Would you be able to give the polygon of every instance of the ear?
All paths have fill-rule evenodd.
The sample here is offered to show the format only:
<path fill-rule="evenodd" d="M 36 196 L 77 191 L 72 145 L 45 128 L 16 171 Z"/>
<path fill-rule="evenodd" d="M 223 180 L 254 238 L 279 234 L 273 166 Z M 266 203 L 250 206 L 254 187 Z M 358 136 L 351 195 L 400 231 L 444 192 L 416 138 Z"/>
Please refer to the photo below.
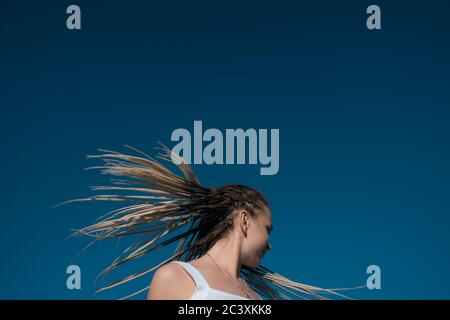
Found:
<path fill-rule="evenodd" d="M 239 224 L 244 235 L 246 238 L 249 226 L 249 214 L 245 209 L 241 209 L 238 214 L 240 224 L 239 222 Z"/>

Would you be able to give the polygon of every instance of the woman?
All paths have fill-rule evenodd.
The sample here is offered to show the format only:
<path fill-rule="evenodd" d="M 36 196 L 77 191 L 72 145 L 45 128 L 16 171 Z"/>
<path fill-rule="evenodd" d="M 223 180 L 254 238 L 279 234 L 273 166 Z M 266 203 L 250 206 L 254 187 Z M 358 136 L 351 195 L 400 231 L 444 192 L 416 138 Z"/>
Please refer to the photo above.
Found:
<path fill-rule="evenodd" d="M 248 187 L 237 185 L 232 185 L 212 190 L 210 196 L 220 199 L 225 199 L 222 208 L 211 214 L 218 216 L 209 222 L 205 221 L 204 229 L 218 236 L 210 238 L 207 252 L 199 258 L 189 262 L 190 266 L 182 263 L 170 263 L 160 268 L 155 274 L 148 295 L 148 299 L 242 299 L 261 299 L 254 290 L 252 290 L 241 276 L 240 271 L 242 265 L 253 268 L 257 268 L 265 252 L 271 249 L 269 241 L 269 235 L 272 229 L 272 218 L 267 202 L 261 193 Z M 247 200 L 240 202 L 236 199 L 235 194 Z M 178 290 L 172 290 L 175 286 Z"/>
<path fill-rule="evenodd" d="M 323 289 L 291 281 L 261 265 L 261 260 L 266 251 L 271 249 L 269 235 L 272 229 L 272 220 L 269 204 L 261 192 L 243 185 L 228 185 L 217 188 L 207 188 L 201 184 L 190 167 L 164 145 L 158 158 L 177 164 L 184 176 L 176 175 L 158 161 L 131 147 L 138 155 L 130 155 L 99 149 L 104 154 L 87 156 L 89 158 L 101 158 L 105 165 L 90 168 L 101 169 L 102 173 L 127 178 L 111 180 L 114 185 L 93 187 L 93 190 L 110 190 L 122 194 L 97 195 L 87 198 L 67 201 L 111 201 L 131 204 L 109 212 L 94 224 L 76 231 L 74 235 L 87 235 L 95 238 L 94 242 L 100 239 L 137 235 L 143 236 L 112 263 L 100 276 L 105 276 L 120 265 L 143 256 L 152 251 L 175 242 L 178 243 L 173 255 L 160 263 L 145 270 L 114 282 L 102 288 L 98 292 L 109 289 L 156 271 L 149 285 L 124 298 L 146 293 L 148 299 L 290 299 L 289 295 L 304 299 L 308 296 L 323 299 L 323 292 L 345 297 L 332 289 Z"/>

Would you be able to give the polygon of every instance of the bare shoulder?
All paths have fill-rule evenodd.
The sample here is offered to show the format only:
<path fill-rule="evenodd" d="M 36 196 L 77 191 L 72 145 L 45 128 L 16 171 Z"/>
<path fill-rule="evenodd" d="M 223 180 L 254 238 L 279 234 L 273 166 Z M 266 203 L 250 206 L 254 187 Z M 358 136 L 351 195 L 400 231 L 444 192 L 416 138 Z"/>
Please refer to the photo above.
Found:
<path fill-rule="evenodd" d="M 186 300 L 191 297 L 195 289 L 195 284 L 192 278 L 187 273 L 182 266 L 175 262 L 171 262 L 157 269 L 152 279 L 147 297 L 148 300 Z"/>

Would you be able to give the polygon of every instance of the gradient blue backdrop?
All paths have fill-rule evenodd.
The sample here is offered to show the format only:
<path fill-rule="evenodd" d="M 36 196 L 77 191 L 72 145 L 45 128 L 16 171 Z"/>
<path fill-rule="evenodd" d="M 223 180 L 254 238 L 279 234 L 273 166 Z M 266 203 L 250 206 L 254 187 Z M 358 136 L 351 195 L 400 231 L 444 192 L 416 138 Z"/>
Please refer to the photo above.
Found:
<path fill-rule="evenodd" d="M 375 263 L 382 268 L 382 290 L 358 290 L 350 294 L 359 299 L 450 299 L 449 130 L 449 1 L 125 1 L 79 1 L 1 2 L 1 60 L 0 85 L 1 95 L 2 179 L 0 299 L 105 299 L 121 297 L 150 283 L 151 275 L 132 284 L 92 297 L 94 277 L 113 260 L 125 244 L 108 241 L 93 247 L 75 261 L 82 269 L 82 290 L 66 289 L 66 268 L 87 239 L 77 238 L 64 243 L 70 229 L 85 226 L 112 207 L 104 203 L 82 203 L 51 209 L 53 205 L 66 200 L 90 195 L 89 186 L 106 184 L 109 178 L 83 168 L 99 163 L 84 157 L 99 148 L 123 151 L 126 143 L 154 155 L 157 140 L 170 145 L 170 133 L 177 128 L 192 128 L 194 120 L 202 120 L 205 128 L 280 128 L 280 172 L 274 176 L 259 176 L 259 166 L 193 166 L 207 187 L 237 182 L 260 188 L 271 201 L 273 217 L 272 251 L 262 261 L 266 266 L 295 280 L 329 288 L 354 286 L 366 283 L 366 267 Z M 110 276 L 109 281 L 156 263 L 171 252 L 163 249 Z M 69 32 L 65 25 L 67 5 L 77 3 L 82 9 L 82 30 Z M 382 30 L 370 31 L 365 28 L 366 7 L 377 3 L 382 9 Z"/>

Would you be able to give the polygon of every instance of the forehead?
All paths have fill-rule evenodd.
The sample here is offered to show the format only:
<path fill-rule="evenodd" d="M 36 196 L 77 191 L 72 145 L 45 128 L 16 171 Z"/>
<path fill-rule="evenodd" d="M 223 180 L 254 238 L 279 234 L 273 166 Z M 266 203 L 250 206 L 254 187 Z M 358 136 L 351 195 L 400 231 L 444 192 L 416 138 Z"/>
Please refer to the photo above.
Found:
<path fill-rule="evenodd" d="M 270 209 L 266 206 L 262 207 L 264 208 L 258 208 L 257 210 L 259 214 L 258 213 L 259 218 L 263 220 L 269 224 L 273 223 L 272 222 L 272 215 Z"/>

